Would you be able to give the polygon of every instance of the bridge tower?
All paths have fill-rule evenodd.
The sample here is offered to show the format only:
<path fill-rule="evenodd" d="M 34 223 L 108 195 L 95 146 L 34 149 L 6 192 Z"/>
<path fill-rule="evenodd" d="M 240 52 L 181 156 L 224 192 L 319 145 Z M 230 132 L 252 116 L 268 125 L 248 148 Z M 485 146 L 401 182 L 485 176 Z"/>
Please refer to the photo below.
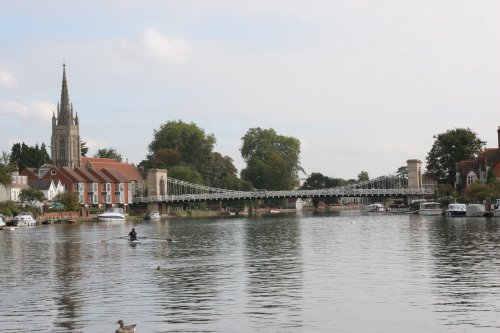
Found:
<path fill-rule="evenodd" d="M 153 202 L 148 203 L 148 210 L 156 210 L 163 214 L 167 214 L 167 205 L 162 205 L 162 198 L 169 193 L 167 193 L 167 169 L 148 169 L 147 180 L 148 196 Z"/>
<path fill-rule="evenodd" d="M 422 164 L 421 160 L 415 159 L 411 159 L 407 160 L 408 182 L 408 188 L 416 188 L 421 189 L 422 187 L 422 173 L 421 164 Z M 409 205 L 414 198 L 408 197 L 407 200 Z"/>

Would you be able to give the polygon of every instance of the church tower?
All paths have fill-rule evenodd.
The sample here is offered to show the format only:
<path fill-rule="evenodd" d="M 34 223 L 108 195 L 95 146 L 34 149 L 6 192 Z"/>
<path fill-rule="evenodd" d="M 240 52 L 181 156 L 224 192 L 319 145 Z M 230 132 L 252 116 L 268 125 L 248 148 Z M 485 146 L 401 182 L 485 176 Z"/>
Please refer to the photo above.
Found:
<path fill-rule="evenodd" d="M 62 82 L 61 99 L 57 107 L 57 117 L 53 113 L 52 122 L 51 151 L 51 156 L 53 164 L 57 167 L 80 167 L 81 147 L 79 129 L 79 122 L 78 115 L 73 116 L 73 108 L 72 103 L 70 103 L 67 84 L 66 75 L 65 64 L 63 64 L 63 75 Z"/>

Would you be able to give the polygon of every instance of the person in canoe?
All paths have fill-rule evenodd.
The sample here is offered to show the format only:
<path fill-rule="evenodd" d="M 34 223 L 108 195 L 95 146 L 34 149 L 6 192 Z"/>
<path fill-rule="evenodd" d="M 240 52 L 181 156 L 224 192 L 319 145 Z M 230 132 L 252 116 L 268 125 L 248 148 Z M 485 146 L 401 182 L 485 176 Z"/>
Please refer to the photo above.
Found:
<path fill-rule="evenodd" d="M 132 241 L 136 241 L 137 239 L 137 234 L 134 228 L 132 228 L 132 229 L 128 236 L 129 236 L 129 240 Z"/>

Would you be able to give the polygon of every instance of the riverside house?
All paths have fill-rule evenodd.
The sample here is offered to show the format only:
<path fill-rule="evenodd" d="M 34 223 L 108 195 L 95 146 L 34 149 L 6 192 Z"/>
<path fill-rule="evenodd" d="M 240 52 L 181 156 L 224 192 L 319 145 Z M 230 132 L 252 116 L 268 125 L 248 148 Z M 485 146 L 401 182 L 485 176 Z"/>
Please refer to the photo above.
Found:
<path fill-rule="evenodd" d="M 131 204 L 134 193 L 143 191 L 144 187 L 144 181 L 134 164 L 122 163 L 112 159 L 86 158 L 81 158 L 83 167 L 56 167 L 50 164 L 46 164 L 38 168 L 27 168 L 20 173 L 27 177 L 29 182 L 40 180 L 47 180 L 60 181 L 65 192 L 74 192 L 78 193 L 79 201 L 82 206 L 87 208 L 92 207 L 105 209 L 111 207 L 120 207 L 127 211 L 128 205 Z"/>

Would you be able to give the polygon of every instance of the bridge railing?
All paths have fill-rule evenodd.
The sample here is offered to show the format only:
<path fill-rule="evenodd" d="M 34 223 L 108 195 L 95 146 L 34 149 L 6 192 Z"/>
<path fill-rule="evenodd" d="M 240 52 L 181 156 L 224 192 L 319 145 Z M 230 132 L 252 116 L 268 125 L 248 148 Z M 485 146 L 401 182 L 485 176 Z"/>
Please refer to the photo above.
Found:
<path fill-rule="evenodd" d="M 211 193 L 189 194 L 167 195 L 161 196 L 161 195 L 142 197 L 135 197 L 133 202 L 142 202 L 146 203 L 153 202 L 185 202 L 202 201 L 225 200 L 245 200 L 264 199 L 287 198 L 329 197 L 359 197 L 382 196 L 422 196 L 434 194 L 434 189 L 430 187 L 416 188 L 381 189 L 371 188 L 366 189 L 360 188 L 342 187 L 328 189 L 312 190 L 271 191 L 234 191 Z"/>

